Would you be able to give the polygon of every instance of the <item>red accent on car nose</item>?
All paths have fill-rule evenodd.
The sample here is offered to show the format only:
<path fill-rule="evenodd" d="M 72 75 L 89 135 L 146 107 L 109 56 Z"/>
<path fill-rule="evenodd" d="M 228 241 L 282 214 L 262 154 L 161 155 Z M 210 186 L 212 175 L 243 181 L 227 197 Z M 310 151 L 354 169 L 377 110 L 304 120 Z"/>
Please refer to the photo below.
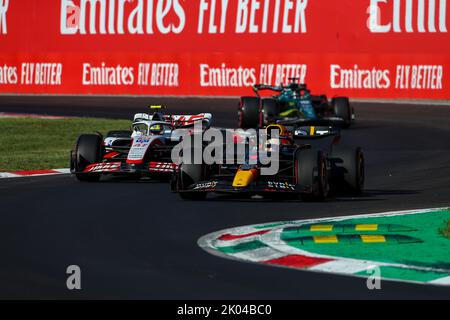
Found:
<path fill-rule="evenodd" d="M 110 152 L 106 154 L 105 154 L 103 158 L 105 159 L 109 159 L 117 156 L 121 154 L 118 152 L 112 151 L 114 152 Z"/>

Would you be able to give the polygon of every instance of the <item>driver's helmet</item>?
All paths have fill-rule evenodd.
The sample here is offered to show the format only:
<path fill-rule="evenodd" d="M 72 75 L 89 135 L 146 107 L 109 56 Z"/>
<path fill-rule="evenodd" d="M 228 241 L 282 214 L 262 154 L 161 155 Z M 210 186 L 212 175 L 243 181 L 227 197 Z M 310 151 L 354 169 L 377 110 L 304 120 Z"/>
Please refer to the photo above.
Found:
<path fill-rule="evenodd" d="M 284 89 L 281 94 L 282 98 L 287 99 L 291 99 L 295 97 L 295 91 L 293 91 L 289 88 L 284 88 Z"/>
<path fill-rule="evenodd" d="M 290 84 L 285 88 L 285 92 L 289 92 L 290 94 L 293 98 L 308 99 L 310 98 L 310 92 L 306 85 L 307 84 L 300 84 L 296 82 L 294 82 Z"/>
<path fill-rule="evenodd" d="M 151 134 L 160 135 L 162 134 L 164 130 L 163 125 L 159 124 L 154 124 L 149 127 L 149 131 Z"/>
<path fill-rule="evenodd" d="M 298 83 L 292 83 L 288 85 L 289 89 L 293 91 L 294 92 L 296 92 L 300 90 L 300 87 Z"/>

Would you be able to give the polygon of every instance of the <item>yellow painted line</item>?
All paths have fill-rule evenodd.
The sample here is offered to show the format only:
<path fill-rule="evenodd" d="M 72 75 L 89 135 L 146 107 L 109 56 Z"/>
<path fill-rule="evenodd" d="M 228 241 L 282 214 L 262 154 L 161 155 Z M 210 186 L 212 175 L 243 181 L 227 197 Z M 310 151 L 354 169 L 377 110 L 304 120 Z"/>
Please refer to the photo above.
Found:
<path fill-rule="evenodd" d="M 378 224 L 358 224 L 355 226 L 355 230 L 358 231 L 377 231 L 378 229 Z"/>
<path fill-rule="evenodd" d="M 314 225 L 310 226 L 310 231 L 313 232 L 321 232 L 319 231 L 325 232 L 329 232 L 333 230 L 333 225 Z"/>
<path fill-rule="evenodd" d="M 338 237 L 335 235 L 328 235 L 326 236 L 313 236 L 313 239 L 315 243 L 338 243 Z"/>
<path fill-rule="evenodd" d="M 311 126 L 310 129 L 310 136 L 313 136 L 315 133 L 315 126 Z"/>
<path fill-rule="evenodd" d="M 360 236 L 363 243 L 381 243 L 386 242 L 386 239 L 384 235 L 362 235 Z"/>

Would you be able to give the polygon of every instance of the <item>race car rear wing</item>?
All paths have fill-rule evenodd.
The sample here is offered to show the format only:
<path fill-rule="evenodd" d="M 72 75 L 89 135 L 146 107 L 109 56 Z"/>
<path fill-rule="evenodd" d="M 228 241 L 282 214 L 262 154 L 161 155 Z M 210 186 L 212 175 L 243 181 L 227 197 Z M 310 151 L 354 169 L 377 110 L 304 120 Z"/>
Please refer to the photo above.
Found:
<path fill-rule="evenodd" d="M 192 126 L 197 122 L 201 121 L 209 127 L 211 123 L 212 119 L 212 114 L 210 113 L 199 113 L 201 114 L 193 115 L 168 115 L 164 116 L 165 120 L 171 122 L 174 126 L 175 127 L 179 128 Z"/>
<path fill-rule="evenodd" d="M 202 113 L 194 115 L 163 115 L 159 113 L 152 114 L 142 113 L 137 113 L 134 116 L 133 122 L 150 121 L 164 121 L 171 124 L 176 128 L 179 128 L 193 126 L 196 122 L 201 121 L 209 126 L 212 120 L 212 113 Z M 156 114 L 159 116 L 155 117 L 155 115 Z"/>
<path fill-rule="evenodd" d="M 145 113 L 138 113 L 134 115 L 133 122 L 147 121 L 151 121 L 152 119 L 152 115 Z"/>

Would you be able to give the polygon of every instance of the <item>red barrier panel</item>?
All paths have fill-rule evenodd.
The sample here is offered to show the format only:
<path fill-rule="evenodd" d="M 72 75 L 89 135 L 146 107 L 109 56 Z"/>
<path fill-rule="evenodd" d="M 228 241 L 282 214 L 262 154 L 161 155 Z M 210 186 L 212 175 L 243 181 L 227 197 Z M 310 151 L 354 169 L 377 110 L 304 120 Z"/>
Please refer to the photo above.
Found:
<path fill-rule="evenodd" d="M 450 99 L 450 38 L 447 28 L 448 6 L 446 0 L 181 0 L 0 0 L 0 93 L 109 94 L 191 95 L 236 95 L 251 94 L 250 86 L 255 83 L 279 84 L 287 82 L 287 78 L 295 76 L 308 83 L 313 92 L 364 98 L 411 98 Z"/>

